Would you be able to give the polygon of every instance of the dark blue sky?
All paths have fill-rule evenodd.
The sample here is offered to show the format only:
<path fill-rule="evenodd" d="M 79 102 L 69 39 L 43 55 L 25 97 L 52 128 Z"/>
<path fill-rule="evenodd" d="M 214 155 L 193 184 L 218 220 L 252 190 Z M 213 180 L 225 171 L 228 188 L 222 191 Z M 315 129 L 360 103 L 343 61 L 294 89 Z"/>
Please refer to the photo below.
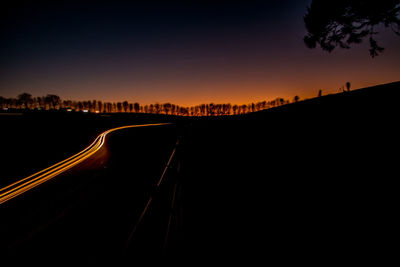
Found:
<path fill-rule="evenodd" d="M 13 4 L 1 11 L 0 95 L 10 97 L 26 91 L 36 96 L 52 93 L 71 99 L 94 99 L 114 101 L 127 100 L 144 103 L 165 102 L 190 105 L 206 102 L 222 102 L 243 103 L 262 100 L 279 96 L 290 98 L 297 94 L 303 97 L 314 96 L 319 88 L 332 92 L 349 80 L 357 87 L 395 80 L 399 70 L 399 38 L 390 33 L 381 35 L 382 44 L 387 50 L 383 55 L 375 59 L 369 58 L 367 45 L 361 45 L 349 50 L 335 51 L 331 54 L 318 50 L 310 50 L 304 46 L 302 39 L 305 33 L 302 18 L 310 1 L 287 1 L 145 1 L 141 4 L 113 1 L 74 2 L 50 1 L 27 1 Z"/>

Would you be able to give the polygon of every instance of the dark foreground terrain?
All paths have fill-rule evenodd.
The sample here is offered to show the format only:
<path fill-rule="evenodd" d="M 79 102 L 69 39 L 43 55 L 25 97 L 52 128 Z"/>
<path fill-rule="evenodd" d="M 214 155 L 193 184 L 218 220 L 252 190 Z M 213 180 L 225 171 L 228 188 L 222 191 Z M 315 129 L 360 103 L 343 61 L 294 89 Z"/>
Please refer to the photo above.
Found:
<path fill-rule="evenodd" d="M 398 125 L 400 82 L 391 84 L 322 97 L 243 116 L 193 124 L 183 152 L 184 224 L 185 241 L 182 254 L 187 256 L 185 263 L 189 265 L 197 261 L 243 262 L 252 265 L 260 263 L 314 262 L 318 264 L 369 261 L 376 260 L 380 263 L 395 250 L 387 243 L 393 233 L 395 193 L 393 186 L 397 175 L 399 134 Z"/>
<path fill-rule="evenodd" d="M 398 130 L 398 105 L 400 82 L 321 97 L 247 115 L 212 118 L 170 119 L 175 125 L 125 130 L 111 135 L 104 149 L 80 165 L 34 190 L 0 206 L 1 226 L 1 251 L 7 253 L 6 258 L 22 263 L 59 264 L 107 264 L 146 266 L 142 262 L 153 263 L 160 259 L 190 267 L 196 263 L 213 264 L 243 263 L 247 266 L 265 263 L 357 263 L 361 261 L 383 260 L 395 250 L 389 244 L 395 212 L 395 192 L 394 181 L 397 176 Z M 160 187 L 155 187 L 173 151 L 176 151 Z M 92 127 L 93 135 L 110 124 L 97 123 Z M 152 200 L 146 212 L 142 213 L 150 196 Z"/>
<path fill-rule="evenodd" d="M 7 252 L 2 258 L 17 266 L 29 264 L 52 265 L 105 265 L 109 266 L 134 260 L 126 251 L 130 248 L 129 237 L 140 214 L 161 175 L 176 142 L 177 130 L 175 125 L 159 126 L 127 129 L 109 135 L 105 146 L 93 156 L 62 174 L 16 198 L 2 204 L 0 208 L 1 220 L 1 253 Z"/>

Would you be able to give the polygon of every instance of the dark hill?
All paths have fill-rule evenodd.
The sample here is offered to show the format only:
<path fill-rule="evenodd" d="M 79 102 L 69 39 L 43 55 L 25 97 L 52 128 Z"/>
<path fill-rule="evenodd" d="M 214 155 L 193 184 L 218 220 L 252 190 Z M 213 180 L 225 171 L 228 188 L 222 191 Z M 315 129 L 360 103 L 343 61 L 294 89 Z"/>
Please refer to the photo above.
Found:
<path fill-rule="evenodd" d="M 398 105 L 398 100 L 400 89 L 400 81 L 391 83 L 374 86 L 341 93 L 328 95 L 298 102 L 272 109 L 250 114 L 248 116 L 262 117 L 269 113 L 280 112 L 290 112 L 313 113 L 318 112 L 331 113 L 331 115 L 342 115 L 356 113 L 360 114 L 364 112 L 373 113 L 379 113 L 386 110 L 394 110 Z"/>
<path fill-rule="evenodd" d="M 31 112 L 3 116 L 0 121 L 6 130 L 2 132 L 2 182 L 8 177 L 7 170 L 18 179 L 25 172 L 64 158 L 79 151 L 100 132 L 120 125 L 166 121 L 177 122 L 171 132 L 144 132 L 132 135 L 128 132 L 110 136 L 109 141 L 122 149 L 111 150 L 107 167 L 81 173 L 47 187 L 47 194 L 56 201 L 41 201 L 46 188 L 41 188 L 37 197 L 42 206 L 30 209 L 37 202 L 25 202 L 29 214 L 16 210 L 24 225 L 44 221 L 61 211 L 60 221 L 50 219 L 45 235 L 21 245 L 25 250 L 16 249 L 28 261 L 37 260 L 81 262 L 75 260 L 82 254 L 84 258 L 96 256 L 96 261 L 105 258 L 117 262 L 138 263 L 136 256 L 145 258 L 147 264 L 160 256 L 161 247 L 174 265 L 191 266 L 199 263 L 229 265 L 234 262 L 246 266 L 293 263 L 315 263 L 322 265 L 337 263 L 381 262 L 396 249 L 390 241 L 394 235 L 397 189 L 396 181 L 398 161 L 398 103 L 400 86 L 398 82 L 303 101 L 255 113 L 237 116 L 196 118 L 129 114 L 64 114 L 60 112 Z M 137 235 L 128 250 L 120 251 L 121 244 L 126 245 L 125 229 L 142 210 L 141 196 L 154 193 L 154 199 Z M 163 167 L 177 136 L 182 136 L 174 158 L 160 188 L 150 188 Z M 44 240 L 45 247 L 52 247 L 51 252 L 36 245 L 35 240 Z M 164 243 L 167 218 L 169 223 L 168 243 Z M 12 224 L 19 234 L 22 230 L 29 232 L 31 228 L 20 229 L 18 224 Z M 108 183 L 115 178 L 124 183 Z M 58 246 L 46 240 L 57 240 Z M 143 183 L 149 186 L 148 190 L 139 185 Z M 6 225 L 4 231 L 12 233 Z M 163 139 L 171 140 L 168 146 Z"/>
<path fill-rule="evenodd" d="M 393 212 L 393 179 L 397 175 L 396 166 L 398 135 L 398 106 L 400 82 L 396 82 L 308 100 L 247 115 L 196 121 L 188 135 L 182 152 L 183 196 L 184 245 L 179 251 L 181 255 L 188 255 L 190 259 L 216 259 L 233 262 L 240 260 L 271 263 L 275 261 L 340 262 L 349 258 L 354 261 L 358 259 L 376 259 L 384 249 L 389 249 L 385 244 Z"/>

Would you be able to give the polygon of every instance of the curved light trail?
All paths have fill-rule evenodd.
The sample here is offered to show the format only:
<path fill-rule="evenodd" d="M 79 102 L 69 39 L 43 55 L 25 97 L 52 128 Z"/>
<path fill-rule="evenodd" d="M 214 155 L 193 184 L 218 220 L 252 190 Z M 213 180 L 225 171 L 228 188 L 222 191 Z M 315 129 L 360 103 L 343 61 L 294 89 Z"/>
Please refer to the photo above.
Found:
<path fill-rule="evenodd" d="M 102 133 L 95 139 L 93 143 L 86 148 L 80 152 L 66 159 L 47 168 L 29 176 L 7 186 L 0 189 L 0 204 L 1 204 L 31 189 L 47 181 L 78 164 L 91 156 L 97 152 L 104 144 L 106 135 L 114 131 L 129 128 L 151 126 L 167 125 L 172 123 L 159 123 L 157 124 L 150 124 L 136 125 L 124 126 L 110 129 Z"/>

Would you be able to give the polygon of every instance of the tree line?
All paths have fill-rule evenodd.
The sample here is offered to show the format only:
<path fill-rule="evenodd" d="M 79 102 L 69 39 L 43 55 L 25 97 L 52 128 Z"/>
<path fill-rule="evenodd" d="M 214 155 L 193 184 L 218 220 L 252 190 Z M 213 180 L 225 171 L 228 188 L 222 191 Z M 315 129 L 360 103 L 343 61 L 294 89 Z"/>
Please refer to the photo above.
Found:
<path fill-rule="evenodd" d="M 127 101 L 119 102 L 105 102 L 96 100 L 88 101 L 84 101 L 62 100 L 59 96 L 51 94 L 40 97 L 33 97 L 28 93 L 23 93 L 14 98 L 5 98 L 0 96 L 0 106 L 2 110 L 15 109 L 24 110 L 61 110 L 96 113 L 139 113 L 162 114 L 184 116 L 212 116 L 245 114 L 283 105 L 291 102 L 282 98 L 277 98 L 273 100 L 239 105 L 233 105 L 229 103 L 219 104 L 209 103 L 211 104 L 203 104 L 189 107 L 176 105 L 170 103 L 142 105 L 137 102 L 132 103 Z M 299 101 L 297 95 L 294 100 L 295 102 Z"/>

